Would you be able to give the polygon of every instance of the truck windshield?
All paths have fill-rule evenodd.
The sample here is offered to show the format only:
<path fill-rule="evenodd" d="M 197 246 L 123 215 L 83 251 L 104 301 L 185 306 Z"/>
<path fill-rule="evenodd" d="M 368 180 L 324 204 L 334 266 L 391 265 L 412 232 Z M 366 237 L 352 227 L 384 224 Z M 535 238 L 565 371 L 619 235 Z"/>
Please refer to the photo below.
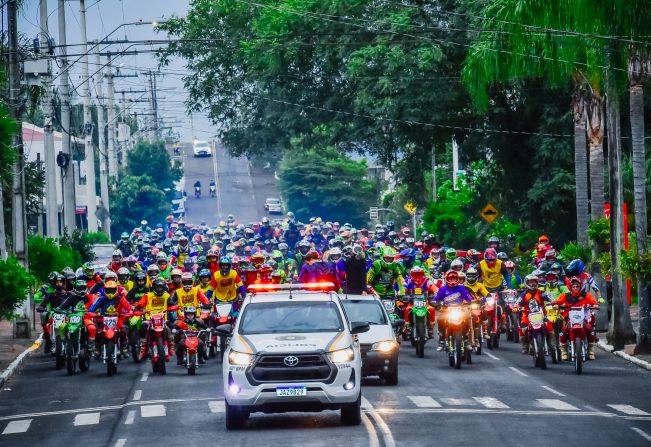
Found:
<path fill-rule="evenodd" d="M 343 324 L 337 306 L 332 302 L 275 302 L 271 303 L 252 303 L 245 308 L 239 328 L 241 335 L 254 334 L 297 333 L 332 332 L 343 331 Z"/>

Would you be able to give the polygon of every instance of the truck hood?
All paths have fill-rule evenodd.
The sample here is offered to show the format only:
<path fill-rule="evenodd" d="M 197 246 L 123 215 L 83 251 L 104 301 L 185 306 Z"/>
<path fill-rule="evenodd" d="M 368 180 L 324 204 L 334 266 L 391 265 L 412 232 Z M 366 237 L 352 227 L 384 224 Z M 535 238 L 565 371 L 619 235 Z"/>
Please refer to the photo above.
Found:
<path fill-rule="evenodd" d="M 340 349 L 344 349 L 352 344 L 352 340 L 349 332 L 325 332 L 323 333 L 278 334 L 235 335 L 231 342 L 231 348 L 237 351 L 255 354 L 263 352 L 270 353 L 291 353 L 320 351 L 329 352 Z"/>

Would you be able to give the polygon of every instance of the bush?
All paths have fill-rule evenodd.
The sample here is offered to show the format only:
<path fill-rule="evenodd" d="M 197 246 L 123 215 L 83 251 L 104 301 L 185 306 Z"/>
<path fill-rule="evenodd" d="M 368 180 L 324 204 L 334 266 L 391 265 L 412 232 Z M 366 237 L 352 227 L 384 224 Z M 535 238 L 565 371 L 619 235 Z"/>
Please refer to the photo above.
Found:
<path fill-rule="evenodd" d="M 78 268 L 83 263 L 79 253 L 66 246 L 58 246 L 56 240 L 52 238 L 44 238 L 37 235 L 29 237 L 28 241 L 29 261 L 31 273 L 41 282 L 45 282 L 50 271 L 62 271 L 65 267 Z"/>
<path fill-rule="evenodd" d="M 99 239 L 108 240 L 108 237 L 103 233 L 93 233 L 87 234 L 79 229 L 76 229 L 69 235 L 66 229 L 59 240 L 60 247 L 65 247 L 79 254 L 82 262 L 91 262 L 96 258 L 93 249 L 94 239 Z M 99 237 L 100 234 L 104 237 Z"/>
<path fill-rule="evenodd" d="M 11 318 L 21 302 L 25 299 L 28 287 L 36 285 L 36 278 L 28 272 L 19 264 L 15 258 L 11 257 L 6 261 L 0 260 L 0 289 L 2 292 L 0 295 L 0 320 Z"/>
<path fill-rule="evenodd" d="M 603 218 L 589 222 L 588 229 L 588 235 L 591 240 L 597 243 L 602 244 L 609 244 L 610 240 L 610 219 Z"/>
<path fill-rule="evenodd" d="M 103 232 L 90 232 L 84 234 L 84 239 L 87 243 L 92 245 L 97 244 L 106 244 L 111 243 L 110 237 Z"/>
<path fill-rule="evenodd" d="M 574 241 L 568 243 L 559 251 L 559 256 L 567 263 L 574 259 L 580 259 L 586 264 L 590 261 L 592 256 L 589 246 L 582 245 Z"/>

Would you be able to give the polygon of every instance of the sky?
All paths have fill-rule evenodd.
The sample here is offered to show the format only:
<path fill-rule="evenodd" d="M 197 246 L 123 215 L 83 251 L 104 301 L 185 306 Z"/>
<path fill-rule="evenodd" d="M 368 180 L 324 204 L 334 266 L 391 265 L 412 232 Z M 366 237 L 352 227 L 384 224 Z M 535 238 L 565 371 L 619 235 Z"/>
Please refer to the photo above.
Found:
<path fill-rule="evenodd" d="M 86 0 L 87 41 L 108 39 L 129 41 L 167 38 L 164 33 L 157 33 L 154 26 L 150 24 L 133 25 L 134 22 L 144 22 L 161 21 L 173 15 L 182 16 L 186 14 L 190 0 Z M 166 125 L 170 125 L 181 134 L 182 141 L 190 141 L 192 136 L 190 119 L 185 110 L 184 102 L 187 94 L 183 86 L 182 77 L 186 72 L 184 60 L 175 59 L 170 66 L 162 68 L 157 81 L 159 116 L 163 116 Z M 80 58 L 71 55 L 81 53 L 81 47 L 73 46 L 81 43 L 79 17 L 79 2 L 75 0 L 65 0 L 68 51 L 70 63 Z M 138 55 L 114 55 L 113 66 L 119 68 L 120 74 L 127 75 L 158 69 L 158 63 L 152 54 L 143 53 Z M 31 40 L 39 35 L 40 0 L 25 0 L 18 22 L 19 32 L 25 35 Z M 215 128 L 203 114 L 193 114 L 194 136 L 201 139 L 209 139 L 215 135 Z M 123 78 L 114 78 L 115 90 L 145 90 L 147 77 L 141 75 L 137 77 Z M 48 34 L 59 43 L 58 24 L 58 0 L 47 0 L 48 19 Z M 109 51 L 116 53 L 126 50 L 145 50 L 157 47 L 140 45 L 127 48 L 130 44 L 122 43 L 109 46 L 103 45 L 99 46 L 100 52 Z M 71 84 L 81 92 L 81 60 L 71 67 Z M 144 102 L 131 103 L 131 110 L 140 113 L 147 111 L 148 104 Z M 89 74 L 98 70 L 95 57 L 92 53 L 89 57 Z M 143 93 L 133 93 L 126 96 L 139 100 L 146 99 L 147 95 Z M 94 97 L 97 87 L 96 83 L 90 83 L 91 93 Z M 54 76 L 58 75 L 58 66 L 53 64 Z M 106 64 L 106 57 L 101 57 L 100 65 Z M 106 97 L 107 88 L 105 81 L 103 92 Z M 116 95 L 116 104 L 121 95 Z"/>

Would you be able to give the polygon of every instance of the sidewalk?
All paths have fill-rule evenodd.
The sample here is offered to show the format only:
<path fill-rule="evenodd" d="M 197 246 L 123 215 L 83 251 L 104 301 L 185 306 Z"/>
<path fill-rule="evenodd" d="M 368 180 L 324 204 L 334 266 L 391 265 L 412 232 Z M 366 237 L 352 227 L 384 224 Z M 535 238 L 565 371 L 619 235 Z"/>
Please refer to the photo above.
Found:
<path fill-rule="evenodd" d="M 608 332 L 598 332 L 599 341 L 598 346 L 602 349 L 637 364 L 643 368 L 651 370 L 651 354 L 635 355 L 633 353 L 636 344 L 631 344 L 625 345 L 624 349 L 620 351 L 614 351 L 613 346 L 609 345 L 606 338 Z M 637 332 L 637 329 L 639 317 L 639 309 L 637 305 L 630 305 L 630 314 L 634 330 Z"/>
<path fill-rule="evenodd" d="M 0 388 L 4 385 L 5 380 L 9 378 L 13 370 L 9 372 L 7 370 L 16 359 L 27 350 L 34 346 L 35 342 L 40 335 L 40 331 L 32 331 L 31 338 L 14 339 L 13 334 L 13 321 L 0 320 L 0 376 Z M 17 367 L 18 363 L 12 366 Z M 26 358 L 26 355 L 21 358 Z"/>

